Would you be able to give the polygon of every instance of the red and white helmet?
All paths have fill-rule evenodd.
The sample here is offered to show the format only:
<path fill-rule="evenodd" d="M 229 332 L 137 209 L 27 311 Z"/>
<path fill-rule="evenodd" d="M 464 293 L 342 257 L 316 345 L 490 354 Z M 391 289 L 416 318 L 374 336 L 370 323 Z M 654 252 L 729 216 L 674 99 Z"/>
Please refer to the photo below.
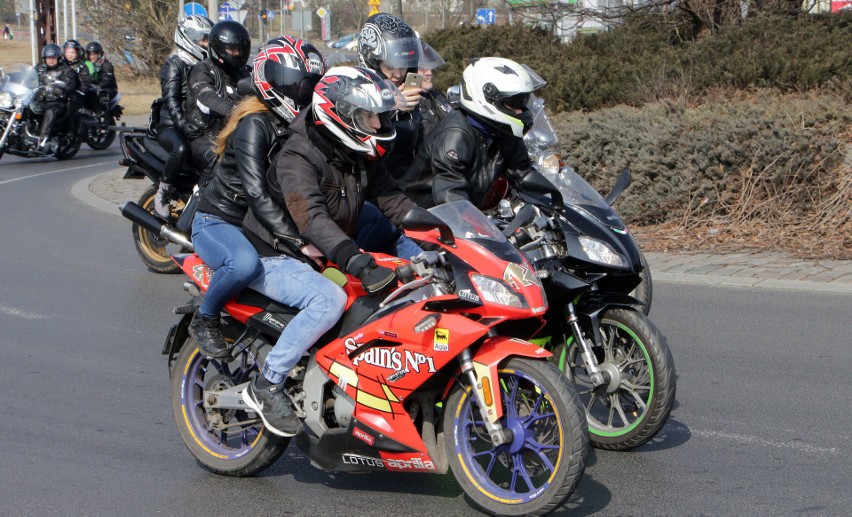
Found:
<path fill-rule="evenodd" d="M 316 47 L 307 41 L 287 36 L 282 36 L 268 41 L 261 49 L 254 62 L 252 76 L 254 94 L 274 113 L 286 122 L 291 122 L 302 109 L 310 104 L 314 88 L 326 70 L 324 59 Z"/>
<path fill-rule="evenodd" d="M 392 149 L 396 134 L 392 119 L 397 110 L 405 105 L 405 100 L 396 86 L 388 80 L 381 78 L 375 71 L 358 67 L 335 67 L 330 69 L 315 87 L 312 102 L 312 107 L 315 125 L 324 128 L 330 138 L 337 143 L 343 144 L 346 148 L 373 160 L 383 157 Z"/>

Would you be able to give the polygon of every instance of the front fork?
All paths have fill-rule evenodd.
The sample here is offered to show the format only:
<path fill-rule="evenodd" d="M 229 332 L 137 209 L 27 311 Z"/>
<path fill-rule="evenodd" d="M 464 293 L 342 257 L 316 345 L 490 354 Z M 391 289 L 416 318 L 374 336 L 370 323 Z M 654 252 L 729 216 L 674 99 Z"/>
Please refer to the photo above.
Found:
<path fill-rule="evenodd" d="M 575 340 L 580 349 L 585 369 L 588 374 L 593 385 L 596 388 L 606 385 L 610 382 L 609 374 L 600 368 L 597 359 L 593 353 L 592 346 L 584 335 L 580 327 L 578 318 L 573 303 L 568 303 L 566 307 L 566 321 L 571 328 L 573 332 Z M 601 337 L 598 329 L 593 329 L 595 340 L 599 342 Z"/>
<path fill-rule="evenodd" d="M 499 445 L 511 442 L 513 438 L 511 431 L 502 427 L 499 422 L 492 422 L 491 415 L 488 414 L 488 406 L 485 401 L 483 393 L 485 393 L 482 383 L 477 377 L 474 368 L 469 348 L 462 351 L 459 358 L 462 376 L 466 376 L 470 385 L 472 394 L 476 398 L 482 419 L 489 434 L 490 438 L 495 445 Z"/>

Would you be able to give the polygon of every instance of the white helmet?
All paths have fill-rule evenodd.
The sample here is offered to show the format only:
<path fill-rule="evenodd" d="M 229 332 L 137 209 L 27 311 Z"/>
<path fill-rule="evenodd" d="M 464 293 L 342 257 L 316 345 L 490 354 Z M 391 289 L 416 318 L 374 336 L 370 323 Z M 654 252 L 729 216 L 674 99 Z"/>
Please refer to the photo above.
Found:
<path fill-rule="evenodd" d="M 179 20 L 174 37 L 174 41 L 177 47 L 185 51 L 200 61 L 206 58 L 207 54 L 207 49 L 199 43 L 208 37 L 213 25 L 212 21 L 205 17 L 198 15 L 192 15 Z"/>
<path fill-rule="evenodd" d="M 545 85 L 545 81 L 529 67 L 504 58 L 489 57 L 474 60 L 464 71 L 461 83 L 460 105 L 463 110 L 477 117 L 494 123 L 501 130 L 511 133 L 520 138 L 529 130 L 532 124 L 532 115 L 527 106 L 531 93 Z"/>
<path fill-rule="evenodd" d="M 311 104 L 313 113 L 314 123 L 325 130 L 334 143 L 339 143 L 371 160 L 376 160 L 386 155 L 392 148 L 396 135 L 392 117 L 399 108 L 405 106 L 405 100 L 395 85 L 372 70 L 358 67 L 334 67 L 330 68 L 315 87 Z"/>

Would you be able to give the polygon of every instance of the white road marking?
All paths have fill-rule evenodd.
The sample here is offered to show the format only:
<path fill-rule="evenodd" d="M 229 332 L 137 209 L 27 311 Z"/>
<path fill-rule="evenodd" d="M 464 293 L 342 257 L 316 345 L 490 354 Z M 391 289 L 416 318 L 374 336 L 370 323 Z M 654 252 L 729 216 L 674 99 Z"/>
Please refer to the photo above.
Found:
<path fill-rule="evenodd" d="M 21 310 L 13 307 L 4 306 L 0 306 L 0 313 L 7 314 L 13 316 L 31 320 L 46 319 L 48 316 L 38 313 Z"/>
<path fill-rule="evenodd" d="M 720 431 L 689 428 L 682 426 L 673 426 L 674 430 L 688 433 L 692 435 L 709 438 L 729 440 L 745 444 L 782 448 L 798 450 L 802 452 L 817 453 L 828 453 L 834 455 L 840 454 L 840 451 L 835 447 L 828 448 L 797 441 L 781 441 L 771 440 L 752 435 L 737 434 Z"/>
<path fill-rule="evenodd" d="M 34 174 L 11 179 L 0 181 L 0 185 L 2 185 L 14 182 L 28 179 L 46 175 L 75 170 L 92 167 L 100 166 L 112 163 L 116 163 L 112 159 L 111 161 L 95 163 L 95 164 L 84 165 L 45 172 L 39 173 Z"/>

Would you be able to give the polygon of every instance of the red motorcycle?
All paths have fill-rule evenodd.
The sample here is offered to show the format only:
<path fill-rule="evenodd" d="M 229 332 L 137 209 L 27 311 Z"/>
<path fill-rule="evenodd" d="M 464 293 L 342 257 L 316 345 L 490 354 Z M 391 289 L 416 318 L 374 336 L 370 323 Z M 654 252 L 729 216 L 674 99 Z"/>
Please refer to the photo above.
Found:
<path fill-rule="evenodd" d="M 573 384 L 549 361 L 549 351 L 520 339 L 504 337 L 518 327 L 540 327 L 547 305 L 542 285 L 528 261 L 481 212 L 468 202 L 453 202 L 428 211 L 417 208 L 403 222 L 408 235 L 433 246 L 410 262 L 386 255 L 374 255 L 379 264 L 395 267 L 401 284 L 383 300 L 365 295 L 358 280 L 329 265 L 324 272 L 348 293 L 347 309 L 339 324 L 321 339 L 291 372 L 286 387 L 295 411 L 304 421 L 304 431 L 294 439 L 315 466 L 324 470 L 355 472 L 378 470 L 445 474 L 450 468 L 470 500 L 487 512 L 509 515 L 544 514 L 561 505 L 573 492 L 584 471 L 589 444 L 585 415 Z M 295 312 L 249 289 L 227 304 L 222 328 L 233 354 L 228 360 L 205 359 L 187 330 L 195 304 L 175 309 L 183 318 L 171 329 L 163 350 L 172 367 L 172 406 L 181 437 L 194 457 L 209 471 L 228 476 L 252 476 L 274 464 L 290 441 L 266 431 L 260 417 L 242 402 L 241 392 Z M 212 273 L 196 255 L 180 255 L 173 259 L 192 280 L 184 285 L 194 296 L 203 294 Z"/>

